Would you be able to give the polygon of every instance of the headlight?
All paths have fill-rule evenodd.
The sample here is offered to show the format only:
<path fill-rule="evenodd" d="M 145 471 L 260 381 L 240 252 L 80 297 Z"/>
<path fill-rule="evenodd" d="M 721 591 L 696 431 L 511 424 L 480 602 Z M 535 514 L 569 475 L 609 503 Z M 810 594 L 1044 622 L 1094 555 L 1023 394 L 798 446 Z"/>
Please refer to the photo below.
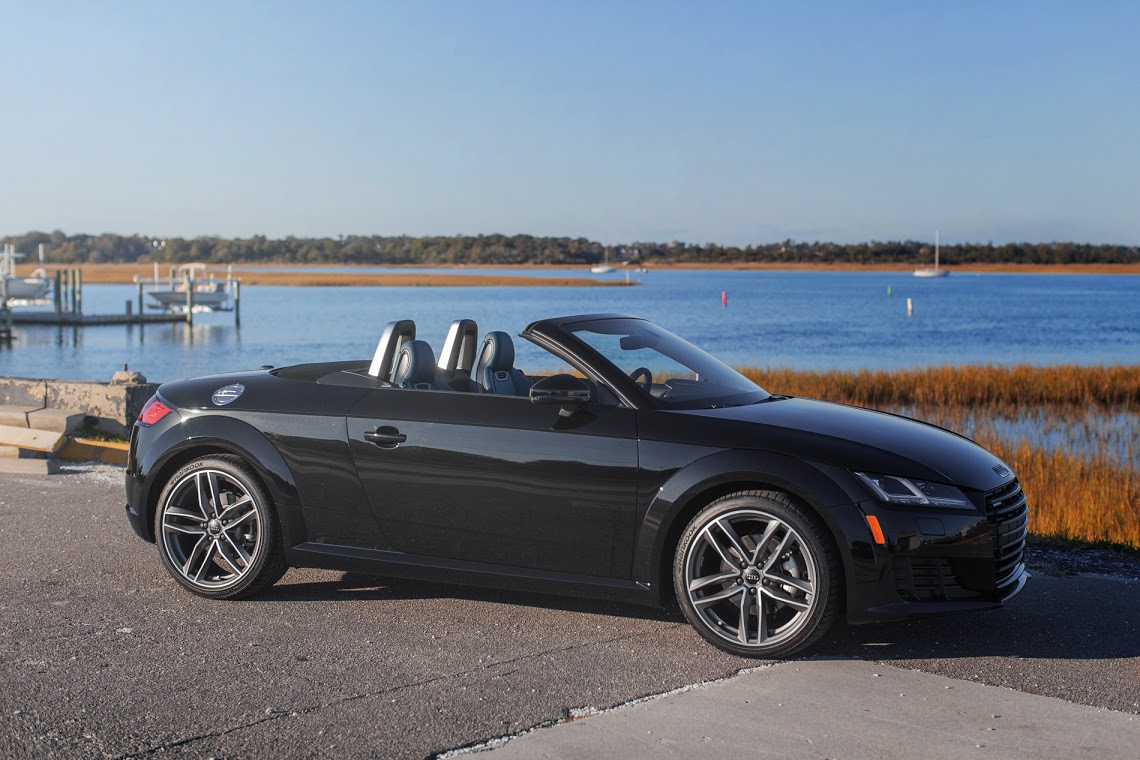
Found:
<path fill-rule="evenodd" d="M 908 505 L 921 505 L 965 509 L 975 509 L 975 507 L 960 489 L 949 485 L 895 476 L 854 472 L 853 474 L 881 501 L 893 504 Z"/>

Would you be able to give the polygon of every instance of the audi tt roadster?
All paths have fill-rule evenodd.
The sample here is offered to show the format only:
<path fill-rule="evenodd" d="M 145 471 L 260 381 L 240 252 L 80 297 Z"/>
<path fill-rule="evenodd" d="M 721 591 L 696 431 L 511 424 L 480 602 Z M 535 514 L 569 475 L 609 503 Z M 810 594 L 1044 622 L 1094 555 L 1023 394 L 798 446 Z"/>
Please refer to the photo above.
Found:
<path fill-rule="evenodd" d="M 254 595 L 279 580 L 288 567 L 316 567 L 459 584 L 588 596 L 652 605 L 677 604 L 701 637 L 733 655 L 783 657 L 811 645 L 840 617 L 859 623 L 998 608 L 1025 585 L 1026 499 L 1011 468 L 974 442 L 947 430 L 896 415 L 768 392 L 695 346 L 642 318 L 604 314 L 544 319 L 529 325 L 517 336 L 536 347 L 546 371 L 517 367 L 511 335 L 497 330 L 480 337 L 474 320 L 456 319 L 437 355 L 409 319 L 391 322 L 383 330 L 372 358 L 217 375 L 163 384 L 134 424 L 126 479 L 127 517 L 138 536 L 157 545 L 162 564 L 180 586 L 205 598 L 228 599 Z"/>

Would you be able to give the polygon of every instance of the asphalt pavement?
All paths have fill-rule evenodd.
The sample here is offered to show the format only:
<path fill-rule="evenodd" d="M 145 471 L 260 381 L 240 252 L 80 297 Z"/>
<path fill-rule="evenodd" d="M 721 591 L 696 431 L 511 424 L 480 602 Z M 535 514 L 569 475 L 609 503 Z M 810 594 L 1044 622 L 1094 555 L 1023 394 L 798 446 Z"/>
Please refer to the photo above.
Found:
<path fill-rule="evenodd" d="M 556 741 L 555 734 L 640 711 L 660 708 L 671 731 L 719 740 L 730 725 L 698 720 L 701 708 L 685 707 L 693 726 L 667 712 L 675 699 L 714 699 L 722 685 L 690 687 L 725 678 L 732 689 L 775 688 L 769 696 L 857 681 L 850 668 L 879 666 L 876 686 L 914 671 L 943 676 L 964 690 L 996 685 L 1034 696 L 1046 707 L 1025 709 L 1026 721 L 1056 726 L 1068 702 L 1113 711 L 1099 724 L 1099 757 L 1107 757 L 1139 719 L 1140 680 L 1140 567 L 1125 562 L 1115 574 L 1077 573 L 1056 553 L 1040 556 L 1031 584 L 1003 610 L 970 616 L 858 628 L 839 626 L 804 660 L 737 674 L 764 664 L 729 656 L 710 647 L 675 614 L 609 603 L 464 588 L 314 570 L 292 570 L 270 592 L 252 601 L 207 601 L 184 592 L 164 573 L 155 547 L 133 536 L 122 511 L 121 469 L 93 465 L 52 477 L 0 476 L 0 757 L 144 757 L 149 755 L 208 757 L 429 757 L 547 726 L 512 742 Z M 894 704 L 886 687 L 863 691 L 870 707 L 883 714 Z M 874 723 L 878 730 L 914 731 L 923 719 L 921 711 L 905 721 Z M 646 696 L 685 691 L 620 710 L 596 713 Z M 825 757 L 824 745 L 811 744 L 787 756 Z M 758 710 L 756 722 L 773 726 L 779 715 Z M 962 714 L 968 728 L 981 730 L 978 717 Z"/>

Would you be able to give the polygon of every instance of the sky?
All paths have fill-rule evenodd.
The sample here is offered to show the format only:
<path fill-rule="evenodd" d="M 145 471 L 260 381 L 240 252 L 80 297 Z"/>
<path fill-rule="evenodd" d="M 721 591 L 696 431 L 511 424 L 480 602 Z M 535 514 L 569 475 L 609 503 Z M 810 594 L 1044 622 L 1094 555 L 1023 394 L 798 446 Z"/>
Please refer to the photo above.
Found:
<path fill-rule="evenodd" d="M 609 243 L 675 240 L 739 245 L 777 241 L 930 239 L 938 227 L 945 242 L 1025 241 L 1140 242 L 1140 2 L 952 2 L 514 2 L 251 2 L 36 2 L 0 2 L 0 235 L 40 230 L 169 236 L 271 236 L 518 234 L 585 237 Z"/>

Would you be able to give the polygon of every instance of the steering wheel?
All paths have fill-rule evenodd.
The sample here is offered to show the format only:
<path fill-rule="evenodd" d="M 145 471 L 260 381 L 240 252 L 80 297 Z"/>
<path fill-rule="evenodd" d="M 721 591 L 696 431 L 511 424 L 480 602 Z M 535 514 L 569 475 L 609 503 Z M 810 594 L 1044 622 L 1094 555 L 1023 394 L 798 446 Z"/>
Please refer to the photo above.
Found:
<path fill-rule="evenodd" d="M 652 389 L 652 373 L 647 367 L 638 367 L 629 374 L 630 379 L 634 382 L 639 384 L 649 394 Z M 637 379 L 643 376 L 642 380 Z"/>

